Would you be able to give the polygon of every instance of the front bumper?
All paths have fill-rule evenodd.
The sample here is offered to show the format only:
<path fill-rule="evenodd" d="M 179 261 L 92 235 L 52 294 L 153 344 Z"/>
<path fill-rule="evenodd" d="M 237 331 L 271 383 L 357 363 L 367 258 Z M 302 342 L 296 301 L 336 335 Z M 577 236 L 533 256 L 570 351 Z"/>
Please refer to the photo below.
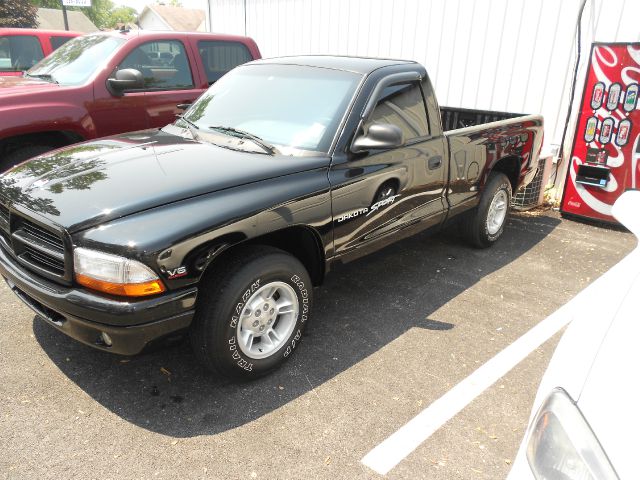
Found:
<path fill-rule="evenodd" d="M 98 349 L 124 355 L 133 355 L 139 353 L 151 341 L 189 327 L 194 314 L 197 291 L 195 287 L 167 293 L 152 298 L 130 301 L 105 297 L 72 287 L 66 287 L 44 279 L 26 270 L 0 247 L 0 273 L 14 293 L 28 306 L 49 324 L 71 337 L 83 343 Z M 112 346 L 106 346 L 100 337 L 104 331 L 112 340 Z"/>

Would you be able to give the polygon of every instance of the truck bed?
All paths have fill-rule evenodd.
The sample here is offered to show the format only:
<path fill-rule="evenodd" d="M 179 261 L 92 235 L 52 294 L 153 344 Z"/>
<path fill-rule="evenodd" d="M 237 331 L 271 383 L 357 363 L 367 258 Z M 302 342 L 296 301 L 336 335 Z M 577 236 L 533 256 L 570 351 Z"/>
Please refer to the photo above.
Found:
<path fill-rule="evenodd" d="M 470 109 L 451 107 L 440 107 L 441 116 L 443 131 L 459 129 L 502 120 L 524 116 L 527 114 L 494 111 Z"/>

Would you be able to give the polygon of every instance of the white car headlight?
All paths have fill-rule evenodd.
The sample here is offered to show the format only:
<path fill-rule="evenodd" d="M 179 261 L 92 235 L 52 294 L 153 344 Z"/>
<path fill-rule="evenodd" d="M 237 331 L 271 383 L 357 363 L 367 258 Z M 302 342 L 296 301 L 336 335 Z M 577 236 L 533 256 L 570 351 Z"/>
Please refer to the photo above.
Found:
<path fill-rule="evenodd" d="M 140 262 L 123 257 L 80 247 L 75 247 L 74 252 L 74 272 L 77 283 L 91 289 L 115 295 L 128 296 L 142 296 L 151 295 L 165 291 L 165 287 L 160 279 L 151 269 Z"/>
<path fill-rule="evenodd" d="M 527 450 L 527 458 L 536 480 L 619 480 L 617 475 L 606 454 L 577 406 L 563 389 L 557 388 L 547 398 L 535 416 L 529 435 Z"/>

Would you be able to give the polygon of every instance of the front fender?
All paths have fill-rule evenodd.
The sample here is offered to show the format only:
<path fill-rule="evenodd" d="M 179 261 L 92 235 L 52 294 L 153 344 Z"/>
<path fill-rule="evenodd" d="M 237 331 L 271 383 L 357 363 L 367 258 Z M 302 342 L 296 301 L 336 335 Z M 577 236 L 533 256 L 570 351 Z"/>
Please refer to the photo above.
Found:
<path fill-rule="evenodd" d="M 47 103 L 35 102 L 5 106 L 0 109 L 0 115 L 3 119 L 0 131 L 0 141 L 23 135 L 45 132 L 62 131 L 71 132 L 85 139 L 96 138 L 96 129 L 93 119 L 85 109 L 77 106 L 62 102 Z"/>
<path fill-rule="evenodd" d="M 236 187 L 158 207 L 122 218 L 73 235 L 73 244 L 137 259 L 154 269 L 165 281 L 169 288 L 179 288 L 198 282 L 204 270 L 211 260 L 227 248 L 262 235 L 296 225 L 303 225 L 315 230 L 321 238 L 325 248 L 331 244 L 331 206 L 326 167 Z"/>

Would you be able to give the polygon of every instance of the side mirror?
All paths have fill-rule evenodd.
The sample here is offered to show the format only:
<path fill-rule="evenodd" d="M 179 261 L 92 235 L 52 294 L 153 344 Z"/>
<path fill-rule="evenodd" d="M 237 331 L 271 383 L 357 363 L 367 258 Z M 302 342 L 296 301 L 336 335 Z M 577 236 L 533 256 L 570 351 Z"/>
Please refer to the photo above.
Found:
<path fill-rule="evenodd" d="M 367 134 L 357 137 L 352 144 L 351 151 L 357 153 L 374 149 L 388 149 L 400 147 L 404 144 L 403 134 L 400 128 L 391 124 L 372 124 L 369 128 Z"/>
<path fill-rule="evenodd" d="M 123 69 L 117 71 L 114 78 L 109 78 L 107 81 L 108 85 L 114 92 L 121 93 L 126 90 L 139 89 L 144 88 L 144 79 L 142 73 L 135 69 Z"/>

